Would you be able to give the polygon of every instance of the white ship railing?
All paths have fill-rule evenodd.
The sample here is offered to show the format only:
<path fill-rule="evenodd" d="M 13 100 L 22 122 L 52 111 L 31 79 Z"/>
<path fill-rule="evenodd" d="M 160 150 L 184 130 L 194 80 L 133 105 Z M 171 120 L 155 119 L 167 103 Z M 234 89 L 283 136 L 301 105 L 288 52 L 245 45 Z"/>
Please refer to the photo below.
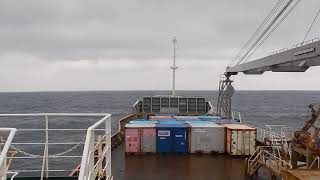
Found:
<path fill-rule="evenodd" d="M 236 111 L 232 111 L 231 117 L 232 117 L 233 122 L 237 122 L 242 123 L 241 114 L 240 112 Z"/>
<path fill-rule="evenodd" d="M 11 176 L 10 180 L 13 180 L 18 174 L 18 172 L 8 171 L 7 170 L 7 174 L 11 174 Z"/>
<path fill-rule="evenodd" d="M 256 127 L 257 131 L 257 140 L 261 142 L 262 142 L 266 139 L 265 138 L 273 139 L 272 138 L 280 139 L 284 139 L 288 140 L 291 138 L 292 134 L 294 131 L 292 128 L 284 125 L 264 125 L 268 128 L 267 129 L 261 128 L 260 127 Z"/>
<path fill-rule="evenodd" d="M 289 162 L 291 162 L 292 155 L 291 152 L 291 145 L 292 135 L 294 131 L 292 128 L 284 125 L 265 125 L 266 129 L 257 127 L 257 135 L 256 140 L 264 144 L 269 146 L 270 150 L 271 153 L 281 159 L 285 159 Z"/>
<path fill-rule="evenodd" d="M 83 153 L 81 165 L 80 169 L 79 180 L 92 180 L 99 179 L 105 177 L 107 177 L 104 179 L 112 179 L 111 172 L 111 123 L 110 125 L 111 119 L 111 115 L 108 115 L 90 127 L 88 129 L 86 137 L 85 145 Z M 94 129 L 103 124 L 105 124 L 106 129 L 105 130 L 105 134 L 101 139 L 100 137 L 98 142 L 95 146 L 95 140 Z M 99 149 L 99 144 L 100 146 L 100 150 L 97 151 L 101 153 L 101 154 L 95 162 L 95 153 L 97 149 Z M 102 139 L 105 139 L 105 145 L 103 149 L 102 151 L 102 148 L 101 143 L 100 143 Z M 102 162 L 105 161 L 105 165 L 103 167 Z"/>
<path fill-rule="evenodd" d="M 0 114 L 0 117 L 11 117 L 15 118 L 20 117 L 40 117 L 45 123 L 45 129 L 40 129 L 26 128 L 22 129 L 17 128 L 17 132 L 22 133 L 29 132 L 36 133 L 45 132 L 45 142 L 12 142 L 10 148 L 18 152 L 18 156 L 12 157 L 14 165 L 15 160 L 24 159 L 42 159 L 41 169 L 30 169 L 30 166 L 25 169 L 10 169 L 11 179 L 18 174 L 14 173 L 41 173 L 41 179 L 51 177 L 48 172 L 57 173 L 67 173 L 74 172 L 75 169 L 49 169 L 49 163 L 50 159 L 67 159 L 73 163 L 79 163 L 82 161 L 75 161 L 75 159 L 80 159 L 86 156 L 88 160 L 94 158 L 98 159 L 99 163 L 99 166 L 89 166 L 86 164 L 83 165 L 87 167 L 91 177 L 93 177 L 94 170 L 99 169 L 99 176 L 106 173 L 107 177 L 111 176 L 111 115 L 106 113 L 35 113 L 31 114 Z M 80 129 L 64 128 L 54 129 L 49 127 L 50 117 L 99 117 L 100 119 L 92 126 L 87 129 Z M 87 131 L 87 136 L 79 142 L 49 142 L 49 132 L 59 132 L 63 133 L 83 132 Z M 44 147 L 43 154 L 35 154 L 33 151 L 27 152 L 19 146 L 27 146 L 32 147 L 36 146 L 43 145 Z M 57 147 L 64 146 L 68 146 L 72 145 L 72 147 L 59 153 L 49 155 L 49 145 Z M 100 147 L 104 146 L 104 150 L 97 156 L 92 150 L 92 144 Z M 83 155 L 69 155 L 75 150 L 85 145 Z M 0 137 L 0 144 L 9 143 L 8 138 L 6 142 Z M 98 135 L 100 134 L 102 138 L 97 140 L 94 131 Z M 86 149 L 89 148 L 90 155 L 86 155 Z M 90 133 L 91 138 L 87 139 Z M 102 164 L 106 164 L 105 166 L 101 167 Z M 98 147 L 95 148 L 99 151 Z M 100 129 L 97 129 L 98 125 Z M 81 169 L 79 173 L 81 174 Z"/>
<path fill-rule="evenodd" d="M 281 49 L 273 52 L 269 55 L 274 55 L 285 51 L 293 49 L 299 47 L 309 44 L 313 43 L 320 40 L 320 38 L 318 37 L 315 38 L 307 41 L 301 42 L 303 43 L 296 44 L 290 47 Z"/>
<path fill-rule="evenodd" d="M 1 150 L 0 159 L 0 176 L 1 180 L 6 180 L 7 178 L 7 169 L 8 171 L 7 162 L 7 154 L 9 149 L 14 136 L 16 132 L 16 129 L 14 128 L 0 128 L 0 132 L 9 132 L 9 136 L 8 136 L 5 144 L 4 145 L 3 149 Z"/>
<path fill-rule="evenodd" d="M 313 161 L 309 167 L 309 170 L 310 168 L 311 170 L 317 161 L 317 165 L 316 168 L 319 169 L 320 169 L 320 158 L 318 155 Z"/>

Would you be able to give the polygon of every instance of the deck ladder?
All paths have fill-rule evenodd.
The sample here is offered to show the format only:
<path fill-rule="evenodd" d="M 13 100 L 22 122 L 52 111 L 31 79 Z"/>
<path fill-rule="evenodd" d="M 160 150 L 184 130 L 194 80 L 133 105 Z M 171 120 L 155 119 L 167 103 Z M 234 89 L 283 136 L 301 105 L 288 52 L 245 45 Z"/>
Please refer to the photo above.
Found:
<path fill-rule="evenodd" d="M 280 174 L 282 169 L 292 168 L 291 161 L 291 151 L 290 144 L 287 131 L 284 130 L 289 128 L 282 125 L 267 125 L 268 129 L 257 128 L 257 138 L 260 138 L 261 143 L 266 139 L 270 139 L 270 144 L 263 146 L 258 146 L 255 151 L 250 158 L 246 159 L 246 174 L 251 177 L 262 165 L 266 168 L 271 170 L 275 174 Z M 280 130 L 276 130 L 275 128 L 279 128 L 280 126 Z"/>
<path fill-rule="evenodd" d="M 266 168 L 271 170 L 274 174 L 280 175 L 282 169 L 292 169 L 292 165 L 288 162 L 275 155 L 274 154 L 269 152 L 265 147 L 258 147 L 256 151 L 250 158 L 246 160 L 247 166 L 247 170 L 246 174 L 249 176 L 251 176 L 262 166 Z"/>

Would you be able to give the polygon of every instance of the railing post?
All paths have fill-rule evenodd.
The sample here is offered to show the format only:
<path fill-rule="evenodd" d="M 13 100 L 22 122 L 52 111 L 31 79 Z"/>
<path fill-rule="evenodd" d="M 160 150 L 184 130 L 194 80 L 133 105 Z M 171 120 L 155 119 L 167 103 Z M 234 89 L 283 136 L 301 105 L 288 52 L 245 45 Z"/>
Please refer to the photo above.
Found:
<path fill-rule="evenodd" d="M 103 144 L 101 134 L 100 136 L 99 134 L 97 143 L 97 148 L 98 160 L 103 157 L 104 153 L 103 155 Z M 103 165 L 101 160 L 98 165 L 98 177 L 102 178 L 103 176 Z"/>
<path fill-rule="evenodd" d="M 48 115 L 45 115 L 45 144 L 43 158 L 41 174 L 41 178 L 39 179 L 43 180 L 44 172 L 45 170 L 46 174 L 46 178 L 50 177 L 49 176 L 48 167 L 49 162 L 48 164 L 48 143 L 49 133 L 48 135 L 49 124 Z"/>
<path fill-rule="evenodd" d="M 16 132 L 16 129 L 14 128 L 1 128 L 1 130 L 5 131 L 9 131 L 9 134 L 5 143 L 1 151 L 0 152 L 0 180 L 6 180 L 7 178 L 7 169 L 10 167 L 7 167 L 7 154 L 13 139 Z"/>
<path fill-rule="evenodd" d="M 6 172 L 6 160 L 5 158 L 2 164 L 0 164 L 0 176 L 1 180 L 6 180 L 7 179 Z"/>
<path fill-rule="evenodd" d="M 49 126 L 49 122 L 48 115 L 45 116 L 46 120 L 46 149 L 45 153 L 46 165 L 46 178 L 50 177 L 49 176 L 49 171 L 48 173 L 49 167 L 48 167 L 49 165 L 48 160 L 49 158 L 48 159 L 49 154 L 48 149 L 49 149 L 48 145 L 49 141 L 48 143 L 49 139 L 48 141 L 49 137 L 49 133 L 48 135 L 49 131 L 48 133 Z"/>
<path fill-rule="evenodd" d="M 87 176 L 88 174 L 87 178 L 89 179 L 89 177 L 90 177 L 91 180 L 92 176 L 91 178 L 90 176 L 92 173 L 93 168 L 94 170 L 94 164 L 95 148 L 95 143 L 94 145 L 95 140 L 94 133 L 94 129 L 92 129 L 90 133 L 91 133 L 91 138 L 89 148 L 90 146 L 89 151 L 88 161 Z"/>
<path fill-rule="evenodd" d="M 105 125 L 106 131 L 105 130 L 106 136 L 105 135 L 106 140 L 105 138 L 106 145 L 105 143 L 106 148 L 108 148 L 107 152 L 106 153 L 106 161 L 104 162 L 108 163 L 106 167 L 105 174 L 106 179 L 110 178 L 111 176 L 112 178 L 111 171 L 111 116 L 105 121 Z"/>

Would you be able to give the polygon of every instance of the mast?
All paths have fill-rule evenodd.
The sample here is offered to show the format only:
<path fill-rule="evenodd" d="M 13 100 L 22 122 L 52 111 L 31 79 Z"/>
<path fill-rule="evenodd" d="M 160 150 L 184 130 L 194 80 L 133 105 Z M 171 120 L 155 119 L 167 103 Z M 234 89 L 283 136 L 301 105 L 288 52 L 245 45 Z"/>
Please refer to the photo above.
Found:
<path fill-rule="evenodd" d="M 177 68 L 178 70 L 178 67 L 176 65 L 176 60 L 175 62 L 176 58 L 176 47 L 177 41 L 175 36 L 172 41 L 173 43 L 174 50 L 173 61 L 173 66 L 171 66 L 171 68 L 173 73 L 173 77 L 172 80 L 173 80 L 172 84 L 173 82 L 172 87 L 172 96 L 175 96 L 175 72 Z"/>

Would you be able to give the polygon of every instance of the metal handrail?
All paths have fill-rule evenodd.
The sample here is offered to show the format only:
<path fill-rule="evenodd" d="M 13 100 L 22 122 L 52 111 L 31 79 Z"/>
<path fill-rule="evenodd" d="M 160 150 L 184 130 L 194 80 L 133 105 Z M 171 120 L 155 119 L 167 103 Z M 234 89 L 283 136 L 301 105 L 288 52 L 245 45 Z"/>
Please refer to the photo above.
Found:
<path fill-rule="evenodd" d="M 7 174 L 7 163 L 6 165 L 7 154 L 10 147 L 10 145 L 16 132 L 16 129 L 14 128 L 0 128 L 0 131 L 9 131 L 9 137 L 8 135 L 7 140 L 2 150 L 1 149 L 0 160 L 0 176 L 1 180 L 6 180 Z"/>
<path fill-rule="evenodd" d="M 271 157 L 272 157 L 277 160 L 281 162 L 283 166 L 283 164 L 284 164 L 290 168 L 294 167 L 288 162 L 284 160 L 269 152 L 265 150 L 264 149 L 264 153 L 270 156 Z"/>
<path fill-rule="evenodd" d="M 250 173 L 253 173 L 254 170 L 253 170 L 259 162 L 260 159 L 258 159 L 260 156 L 262 152 L 264 147 L 260 146 L 258 146 L 255 151 L 250 157 L 247 161 L 247 166 L 248 166 L 247 168 Z"/>
<path fill-rule="evenodd" d="M 271 138 L 274 136 L 275 138 L 279 138 L 280 140 L 281 136 L 277 134 L 274 134 L 272 131 L 257 127 L 256 126 L 257 133 L 257 137 L 258 139 L 261 135 L 262 138 L 262 142 L 266 137 Z"/>
<path fill-rule="evenodd" d="M 258 147 L 256 150 L 255 154 L 250 157 L 250 158 L 254 157 L 254 159 L 252 160 L 248 160 L 248 173 L 251 174 L 255 171 L 258 164 L 263 164 L 274 170 L 279 173 L 280 173 L 282 167 L 286 167 L 287 168 L 292 169 L 293 166 L 291 164 L 277 156 L 273 154 L 262 148 Z M 274 164 L 276 167 L 276 168 L 273 166 Z"/>
<path fill-rule="evenodd" d="M 85 144 L 84 139 L 80 142 L 66 142 L 62 143 L 56 142 L 49 142 L 48 138 L 49 138 L 48 132 L 51 131 L 61 131 L 59 132 L 66 131 L 87 131 L 87 129 L 49 129 L 49 116 L 62 117 L 105 117 L 111 115 L 106 113 L 34 113 L 30 114 L 0 114 L 0 117 L 44 117 L 46 126 L 45 129 L 17 129 L 18 132 L 22 132 L 45 131 L 45 142 L 15 142 L 11 143 L 11 148 L 26 156 L 11 157 L 14 159 L 37 159 L 42 158 L 42 168 L 39 170 L 10 170 L 13 171 L 25 173 L 32 172 L 41 172 L 41 180 L 45 177 L 49 177 L 49 172 L 71 172 L 74 170 L 50 170 L 48 166 L 48 162 L 50 158 L 82 158 L 82 156 L 72 155 L 64 155 Z M 44 145 L 45 147 L 43 155 L 34 154 L 25 151 L 16 147 L 16 145 L 31 145 L 29 146 L 38 145 Z M 48 150 L 49 152 L 49 145 L 75 145 L 70 148 L 60 153 L 54 154 L 49 155 Z M 95 129 L 95 131 L 105 131 L 105 129 Z M 2 142 L 0 144 L 4 144 L 3 139 Z M 111 130 L 111 125 L 109 124 Z M 8 141 L 5 142 L 6 144 Z M 96 157 L 98 156 L 93 156 Z"/>
<path fill-rule="evenodd" d="M 318 170 L 320 167 L 320 158 L 318 155 L 313 161 L 310 166 L 309 169 L 311 169 L 315 163 L 316 162 L 318 162 L 317 165 Z"/>
<path fill-rule="evenodd" d="M 12 174 L 11 178 L 9 179 L 12 180 L 18 175 L 18 172 L 10 171 L 11 172 L 7 172 L 7 174 Z"/>
<path fill-rule="evenodd" d="M 316 38 L 314 38 L 310 40 L 300 43 L 290 46 L 292 47 L 284 48 L 273 52 L 269 55 L 273 55 L 289 50 L 299 47 L 300 47 L 304 45 L 310 44 L 320 40 L 320 38 L 318 37 Z"/>
<path fill-rule="evenodd" d="M 240 123 L 242 122 L 241 117 L 241 113 L 237 111 L 232 111 L 232 119 L 235 123 L 235 120 L 239 120 L 239 124 Z"/>
<path fill-rule="evenodd" d="M 269 129 L 265 129 L 257 127 L 256 126 L 257 132 L 257 137 L 262 136 L 262 140 L 264 140 L 265 137 L 272 138 L 280 139 L 285 140 L 283 139 L 288 140 L 287 136 L 289 135 L 286 133 L 290 133 L 294 132 L 293 128 L 289 127 L 285 125 L 264 125 Z M 289 131 L 285 129 L 293 129 Z M 279 129 L 274 129 L 277 128 Z"/>
<path fill-rule="evenodd" d="M 256 153 L 259 154 L 260 152 L 264 147 L 265 146 L 258 146 L 254 152 L 249 158 L 248 161 L 255 161 L 257 156 L 255 155 Z M 251 159 L 254 158 L 253 160 Z"/>
<path fill-rule="evenodd" d="M 111 115 L 109 114 L 100 120 L 90 127 L 88 128 L 85 143 L 82 159 L 81 164 L 79 176 L 79 180 L 94 180 L 98 177 L 98 173 L 99 171 L 104 173 L 106 178 L 104 179 L 108 179 L 112 178 L 111 171 Z M 105 139 L 105 146 L 101 155 L 97 161 L 95 164 L 94 152 L 96 151 L 96 147 L 94 143 L 95 138 L 94 137 L 94 129 L 101 125 L 105 123 L 105 134 L 103 139 Z M 105 160 L 105 165 L 102 169 L 98 169 L 102 167 L 97 164 L 102 162 L 104 158 Z"/>
<path fill-rule="evenodd" d="M 290 136 L 288 133 L 292 132 L 292 128 L 285 125 L 265 125 L 269 130 L 268 135 L 269 133 L 269 138 L 271 139 L 272 149 L 273 151 L 277 151 L 277 155 L 281 158 L 280 148 L 282 148 L 287 155 L 288 152 L 290 160 L 291 158 L 291 151 L 289 143 L 290 139 L 290 138 L 287 137 Z"/>

